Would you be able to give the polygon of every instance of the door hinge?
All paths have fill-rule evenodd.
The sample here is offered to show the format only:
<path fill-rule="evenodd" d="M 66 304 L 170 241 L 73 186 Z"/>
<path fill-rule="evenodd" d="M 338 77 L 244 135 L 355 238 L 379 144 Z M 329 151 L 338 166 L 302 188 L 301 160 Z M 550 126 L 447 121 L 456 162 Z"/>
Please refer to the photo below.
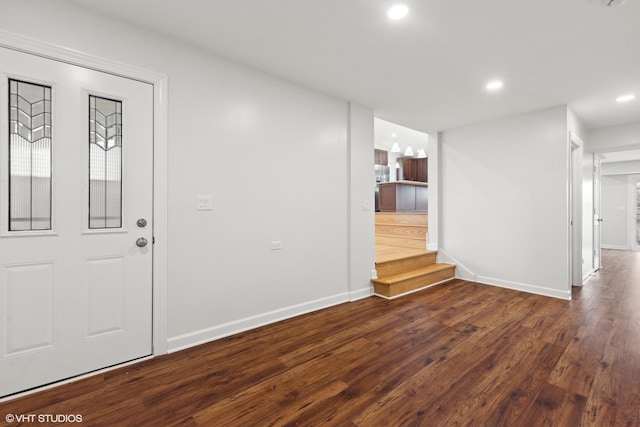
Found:
<path fill-rule="evenodd" d="M 152 244 L 155 244 L 155 236 L 152 236 Z"/>

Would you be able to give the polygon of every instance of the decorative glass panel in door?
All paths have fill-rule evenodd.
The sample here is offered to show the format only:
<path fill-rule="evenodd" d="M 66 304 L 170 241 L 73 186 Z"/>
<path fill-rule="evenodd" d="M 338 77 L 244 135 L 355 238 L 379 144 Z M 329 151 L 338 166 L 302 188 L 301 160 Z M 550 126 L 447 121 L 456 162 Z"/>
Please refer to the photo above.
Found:
<path fill-rule="evenodd" d="M 89 95 L 89 145 L 90 149 L 89 180 L 89 229 L 118 228 L 122 227 L 122 102 Z"/>
<path fill-rule="evenodd" d="M 52 142 L 51 87 L 17 80 L 9 79 L 9 225 L 9 231 L 51 230 L 51 158 Z"/>

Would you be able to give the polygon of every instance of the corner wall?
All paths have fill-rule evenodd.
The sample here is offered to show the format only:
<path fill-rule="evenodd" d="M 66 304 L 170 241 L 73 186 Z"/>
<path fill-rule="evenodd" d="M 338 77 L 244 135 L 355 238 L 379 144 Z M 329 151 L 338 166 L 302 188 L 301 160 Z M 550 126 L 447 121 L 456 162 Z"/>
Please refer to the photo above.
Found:
<path fill-rule="evenodd" d="M 567 108 L 567 126 L 569 131 L 576 136 L 583 142 L 582 153 L 583 160 L 582 173 L 582 220 L 581 228 L 582 252 L 581 280 L 584 284 L 595 271 L 594 258 L 594 220 L 593 216 L 594 208 L 594 154 L 590 147 L 588 139 L 589 133 L 584 125 L 571 109 Z"/>
<path fill-rule="evenodd" d="M 566 299 L 570 298 L 568 271 L 568 188 L 567 109 L 563 106 L 500 119 L 443 132 L 441 136 L 441 206 L 439 243 L 444 253 L 459 263 L 461 269 L 472 272 L 478 282 Z"/>

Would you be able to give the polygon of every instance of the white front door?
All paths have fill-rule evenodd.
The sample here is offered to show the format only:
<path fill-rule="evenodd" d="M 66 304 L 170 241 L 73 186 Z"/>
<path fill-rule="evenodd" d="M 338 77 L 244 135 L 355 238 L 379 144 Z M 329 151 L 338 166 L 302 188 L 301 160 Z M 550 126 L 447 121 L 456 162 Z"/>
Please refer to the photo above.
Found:
<path fill-rule="evenodd" d="M 0 47 L 0 397 L 152 354 L 152 284 L 153 90 L 152 85 Z"/>

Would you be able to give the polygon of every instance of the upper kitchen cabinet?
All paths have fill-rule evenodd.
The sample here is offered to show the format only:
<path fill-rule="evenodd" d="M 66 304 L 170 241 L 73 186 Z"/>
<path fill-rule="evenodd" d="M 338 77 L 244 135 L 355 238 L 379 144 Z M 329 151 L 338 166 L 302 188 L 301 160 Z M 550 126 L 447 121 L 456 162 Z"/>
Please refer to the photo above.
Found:
<path fill-rule="evenodd" d="M 402 180 L 422 182 L 428 182 L 428 158 L 418 158 L 402 157 Z"/>
<path fill-rule="evenodd" d="M 374 164 L 387 166 L 388 164 L 388 152 L 384 150 L 376 149 L 375 148 L 375 153 L 374 158 L 376 163 Z"/>

